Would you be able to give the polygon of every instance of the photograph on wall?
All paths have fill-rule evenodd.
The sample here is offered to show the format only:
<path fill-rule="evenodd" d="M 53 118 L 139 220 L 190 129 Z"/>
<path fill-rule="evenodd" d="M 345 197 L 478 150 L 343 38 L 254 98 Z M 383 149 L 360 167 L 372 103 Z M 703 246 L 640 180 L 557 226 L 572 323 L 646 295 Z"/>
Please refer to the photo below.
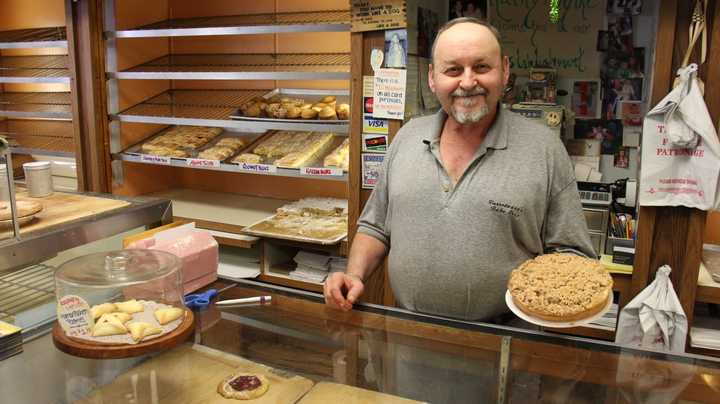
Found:
<path fill-rule="evenodd" d="M 643 78 L 631 78 L 627 79 L 617 78 L 611 78 L 603 81 L 605 85 L 603 94 L 602 115 L 603 119 L 614 119 L 618 117 L 619 112 L 618 108 L 621 101 L 641 101 L 643 92 Z"/>
<path fill-rule="evenodd" d="M 633 48 L 632 52 L 616 51 L 609 51 L 604 54 L 604 62 L 601 71 L 604 78 L 640 78 L 644 77 L 645 48 Z"/>
<path fill-rule="evenodd" d="M 611 15 L 607 17 L 608 23 L 608 49 L 612 51 L 619 51 L 632 52 L 633 45 L 632 40 L 633 27 L 632 22 L 632 17 L 628 15 Z"/>
<path fill-rule="evenodd" d="M 601 109 L 600 94 L 600 81 L 576 81 L 573 83 L 572 104 L 572 108 L 576 118 L 600 118 Z"/>
<path fill-rule="evenodd" d="M 624 126 L 629 126 L 638 127 L 642 126 L 643 120 L 643 113 L 644 103 L 640 101 L 620 101 L 618 108 L 618 118 L 622 120 Z"/>
<path fill-rule="evenodd" d="M 622 15 L 640 15 L 642 8 L 642 0 L 607 0 L 607 14 Z"/>
<path fill-rule="evenodd" d="M 487 20 L 487 0 L 449 0 L 449 11 L 448 20 L 461 17 L 471 17 L 478 18 L 482 20 Z"/>
<path fill-rule="evenodd" d="M 418 7 L 417 25 L 418 29 L 417 49 L 418 55 L 422 57 L 431 58 L 431 49 L 439 28 L 439 20 L 438 15 L 435 11 L 422 7 Z"/>
<path fill-rule="evenodd" d="M 403 29 L 396 30 L 385 30 L 385 44 L 384 67 L 389 68 L 405 68 L 407 65 L 407 30 Z"/>
<path fill-rule="evenodd" d="M 607 154 L 614 155 L 623 143 L 622 139 L 623 127 L 620 120 L 578 119 L 575 121 L 574 134 L 575 139 L 593 139 L 601 141 L 601 154 Z"/>
<path fill-rule="evenodd" d="M 627 169 L 629 166 L 629 150 L 625 147 L 620 147 L 614 155 L 614 166 L 617 168 L 622 168 Z"/>

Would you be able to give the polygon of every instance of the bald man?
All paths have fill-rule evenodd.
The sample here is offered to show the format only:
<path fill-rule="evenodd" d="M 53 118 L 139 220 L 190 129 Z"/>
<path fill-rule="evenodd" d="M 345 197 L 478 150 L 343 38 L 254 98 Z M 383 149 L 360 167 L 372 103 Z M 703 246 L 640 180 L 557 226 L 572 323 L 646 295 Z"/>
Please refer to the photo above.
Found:
<path fill-rule="evenodd" d="M 401 128 L 386 155 L 383 172 L 358 222 L 358 232 L 352 244 L 346 273 L 334 273 L 326 280 L 324 292 L 327 305 L 349 311 L 364 291 L 364 281 L 389 253 L 389 282 L 399 304 L 412 311 L 474 321 L 490 320 L 507 312 L 504 297 L 509 273 L 521 263 L 537 255 L 553 251 L 570 252 L 596 258 L 582 211 L 571 162 L 560 139 L 546 126 L 500 108 L 500 100 L 509 76 L 509 60 L 502 52 L 499 32 L 486 22 L 472 18 L 457 18 L 440 29 L 433 47 L 433 61 L 429 69 L 429 85 L 443 107 L 435 115 L 414 119 Z"/>

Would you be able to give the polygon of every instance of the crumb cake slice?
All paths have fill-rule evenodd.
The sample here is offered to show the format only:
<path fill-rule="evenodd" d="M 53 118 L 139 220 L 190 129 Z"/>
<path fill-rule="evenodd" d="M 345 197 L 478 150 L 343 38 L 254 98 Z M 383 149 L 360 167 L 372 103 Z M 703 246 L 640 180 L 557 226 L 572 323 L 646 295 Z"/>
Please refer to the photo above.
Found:
<path fill-rule="evenodd" d="M 526 314 L 543 320 L 559 322 L 576 321 L 590 317 L 600 312 L 606 304 L 613 285 L 612 279 L 608 272 L 598 261 L 570 254 L 545 254 L 524 262 L 511 273 L 508 283 L 508 289 L 516 306 Z"/>

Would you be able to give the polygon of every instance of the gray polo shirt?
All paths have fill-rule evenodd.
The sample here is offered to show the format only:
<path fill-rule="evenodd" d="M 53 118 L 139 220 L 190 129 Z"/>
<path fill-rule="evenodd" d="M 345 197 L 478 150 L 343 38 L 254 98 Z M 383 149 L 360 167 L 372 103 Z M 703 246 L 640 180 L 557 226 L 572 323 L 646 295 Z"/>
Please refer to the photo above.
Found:
<path fill-rule="evenodd" d="M 485 320 L 508 311 L 504 297 L 509 273 L 522 262 L 539 254 L 555 250 L 568 250 L 595 257 L 584 218 L 571 162 L 559 138 L 543 125 L 506 110 L 499 110 L 497 117 L 471 162 L 454 187 L 441 162 L 439 147 L 440 133 L 447 115 L 442 110 L 434 115 L 413 119 L 401 128 L 389 149 L 384 164 L 384 170 L 358 222 L 358 231 L 380 240 L 389 247 L 389 279 L 397 301 L 409 310 L 469 320 Z"/>

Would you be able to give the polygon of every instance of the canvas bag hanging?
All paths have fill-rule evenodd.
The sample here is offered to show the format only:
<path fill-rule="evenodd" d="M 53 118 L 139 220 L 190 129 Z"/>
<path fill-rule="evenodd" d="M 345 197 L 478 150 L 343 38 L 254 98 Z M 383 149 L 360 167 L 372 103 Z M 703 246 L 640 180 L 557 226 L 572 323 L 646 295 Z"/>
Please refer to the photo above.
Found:
<path fill-rule="evenodd" d="M 674 352 L 684 352 L 688 328 L 687 318 L 669 278 L 671 268 L 665 265 L 658 269 L 655 280 L 622 309 L 619 317 L 615 343 L 627 346 Z M 694 365 L 679 364 L 671 369 L 658 365 L 658 360 L 644 355 L 639 352 L 627 352 L 620 355 L 616 377 L 620 393 L 629 402 L 648 404 L 662 404 L 675 402 L 696 373 Z"/>
<path fill-rule="evenodd" d="M 615 342 L 619 344 L 676 352 L 684 352 L 688 328 L 686 316 L 669 277 L 671 270 L 670 266 L 664 265 L 658 269 L 655 279 L 629 303 L 622 310 L 619 317 Z"/>
<path fill-rule="evenodd" d="M 642 162 L 639 201 L 640 206 L 684 206 L 704 210 L 719 209 L 720 201 L 717 191 L 720 178 L 720 144 L 696 78 L 698 65 L 692 64 L 678 70 L 679 84 L 645 116 L 643 127 Z"/>

